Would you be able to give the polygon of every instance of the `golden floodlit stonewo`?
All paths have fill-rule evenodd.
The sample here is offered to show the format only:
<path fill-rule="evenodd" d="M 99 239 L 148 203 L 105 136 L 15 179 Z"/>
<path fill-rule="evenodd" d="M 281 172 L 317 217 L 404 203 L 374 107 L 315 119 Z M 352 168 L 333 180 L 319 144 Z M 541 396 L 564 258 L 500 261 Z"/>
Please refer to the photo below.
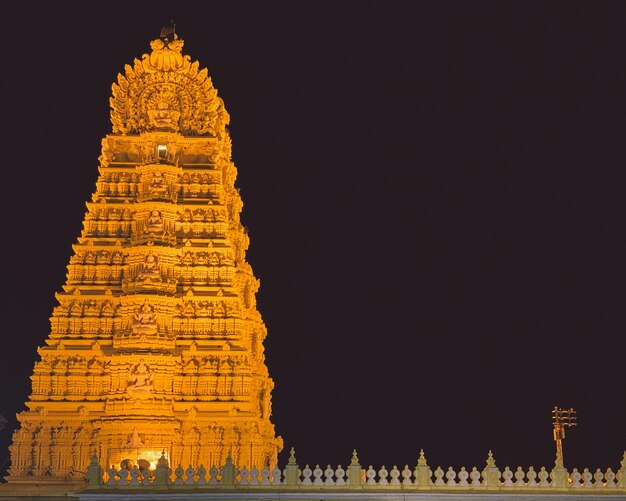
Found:
<path fill-rule="evenodd" d="M 553 420 L 556 455 L 553 466 L 500 465 L 490 450 L 483 465 L 455 467 L 428 463 L 425 451 L 416 452 L 416 464 L 362 465 L 355 449 L 343 465 L 298 463 L 294 448 L 283 466 L 275 464 L 282 444 L 270 420 L 272 382 L 264 362 L 263 343 L 267 332 L 254 300 L 259 284 L 245 258 L 249 240 L 239 218 L 243 203 L 234 185 L 236 174 L 227 127 L 229 117 L 205 70 L 182 53 L 183 43 L 170 28 L 165 28 L 148 53 L 118 76 L 111 100 L 112 133 L 103 138 L 97 189 L 87 207 L 83 229 L 70 260 L 67 277 L 51 319 L 51 331 L 32 374 L 32 392 L 13 437 L 8 483 L 0 483 L 0 500 L 59 499 L 97 501 L 188 499 L 234 501 L 245 499 L 307 501 L 461 500 L 560 501 L 565 499 L 626 501 L 626 451 L 614 469 L 565 468 L 563 449 L 565 429 L 576 425 L 576 410 L 554 407 Z"/>
<path fill-rule="evenodd" d="M 32 482 L 83 474 L 94 454 L 106 465 L 152 467 L 163 453 L 171 464 L 222 465 L 229 454 L 235 464 L 274 467 L 282 443 L 270 421 L 272 381 L 264 361 L 265 326 L 254 302 L 259 283 L 244 257 L 250 240 L 239 219 L 243 201 L 234 185 L 237 171 L 231 159 L 231 143 L 228 131 L 229 116 L 205 69 L 182 53 L 183 41 L 170 29 L 164 29 L 160 38 L 151 42 L 151 53 L 125 67 L 112 88 L 111 108 L 112 133 L 103 138 L 97 187 L 87 207 L 83 229 L 71 256 L 66 279 L 51 318 L 51 331 L 32 374 L 32 391 L 13 437 L 9 482 Z"/>

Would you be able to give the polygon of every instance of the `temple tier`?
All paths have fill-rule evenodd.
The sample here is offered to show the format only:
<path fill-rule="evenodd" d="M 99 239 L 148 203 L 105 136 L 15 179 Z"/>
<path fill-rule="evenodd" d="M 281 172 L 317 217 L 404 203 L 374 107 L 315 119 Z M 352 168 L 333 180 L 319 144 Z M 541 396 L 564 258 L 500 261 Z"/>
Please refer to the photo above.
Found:
<path fill-rule="evenodd" d="M 183 41 L 172 35 L 151 42 L 151 51 L 119 75 L 111 100 L 112 133 L 103 138 L 97 187 L 87 207 L 82 233 L 73 249 L 66 279 L 51 318 L 51 332 L 39 353 L 32 377 L 32 392 L 13 438 L 9 481 L 19 482 L 71 476 L 86 469 L 94 453 L 107 465 L 153 465 L 163 451 L 172 464 L 223 465 L 229 453 L 235 464 L 274 467 L 282 443 L 270 421 L 272 381 L 264 361 L 263 342 L 267 331 L 254 301 L 259 284 L 244 256 L 250 241 L 239 219 L 243 203 L 234 185 L 237 171 L 231 160 L 231 145 L 227 127 L 229 117 L 206 71 L 182 53 Z"/>

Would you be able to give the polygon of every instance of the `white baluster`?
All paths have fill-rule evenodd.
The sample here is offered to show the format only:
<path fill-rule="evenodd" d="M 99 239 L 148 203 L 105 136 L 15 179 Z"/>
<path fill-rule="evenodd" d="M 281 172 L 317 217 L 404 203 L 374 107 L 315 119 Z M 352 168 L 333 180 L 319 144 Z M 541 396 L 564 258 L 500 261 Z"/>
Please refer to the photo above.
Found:
<path fill-rule="evenodd" d="M 303 477 L 302 484 L 303 485 L 312 485 L 312 481 L 311 479 L 312 475 L 312 471 L 309 466 L 310 465 L 306 464 L 304 469 L 302 472 Z"/>
<path fill-rule="evenodd" d="M 242 469 L 240 471 L 240 485 L 247 485 L 248 483 L 248 478 L 247 480 L 248 475 L 248 471 L 245 465 L 244 465 Z"/>
<path fill-rule="evenodd" d="M 273 477 L 272 485 L 280 485 L 281 483 L 281 472 L 280 468 L 276 467 L 272 470 L 272 479 Z"/>
<path fill-rule="evenodd" d="M 615 478 L 616 480 L 616 475 L 612 470 L 611 468 L 608 468 L 606 473 L 605 475 L 606 483 L 605 487 L 609 488 L 613 488 L 616 487 L 616 483 Z"/>
<path fill-rule="evenodd" d="M 390 485 L 400 485 L 399 477 L 400 475 L 400 471 L 398 470 L 396 465 L 395 464 L 390 472 L 391 482 L 390 480 Z"/>
<path fill-rule="evenodd" d="M 525 484 L 524 480 L 525 476 L 525 474 L 521 466 L 518 466 L 516 471 L 514 475 L 516 480 L 515 482 L 515 486 L 518 487 L 523 487 Z"/>
<path fill-rule="evenodd" d="M 341 467 L 343 466 L 339 465 L 335 471 L 336 481 L 336 485 L 346 485 L 345 477 L 346 473 L 346 471 Z"/>
<path fill-rule="evenodd" d="M 250 471 L 250 484 L 253 485 L 258 485 L 259 483 L 259 470 L 255 467 L 253 466 Z"/>
<path fill-rule="evenodd" d="M 313 481 L 313 485 L 323 485 L 323 481 L 322 478 L 323 472 L 321 468 L 320 469 L 319 464 L 318 463 L 313 471 L 313 475 L 314 479 Z"/>
<path fill-rule="evenodd" d="M 502 477 L 504 481 L 503 485 L 507 487 L 512 487 L 513 485 L 512 479 L 513 477 L 513 472 L 508 468 L 510 467 L 506 466 L 504 472 L 502 473 Z"/>
<path fill-rule="evenodd" d="M 270 485 L 270 481 L 269 476 L 270 478 L 270 472 L 269 468 L 263 468 L 261 471 L 262 480 L 261 484 L 264 485 Z"/>
<path fill-rule="evenodd" d="M 481 486 L 481 472 L 475 467 L 473 467 L 469 475 L 472 480 L 471 485 L 475 487 Z"/>
<path fill-rule="evenodd" d="M 538 478 L 540 479 L 538 486 L 543 487 L 547 487 L 549 486 L 549 482 L 548 480 L 549 476 L 549 472 L 542 466 L 538 474 Z"/>
<path fill-rule="evenodd" d="M 324 484 L 327 485 L 334 485 L 335 483 L 333 478 L 334 474 L 334 471 L 329 464 L 327 467 L 324 471 L 324 478 L 325 476 Z"/>
<path fill-rule="evenodd" d="M 461 469 L 458 475 L 459 481 L 459 485 L 462 486 L 466 486 L 470 485 L 468 483 L 469 473 L 466 469 L 465 467 L 461 467 Z"/>
<path fill-rule="evenodd" d="M 115 467 L 116 466 L 111 466 L 111 467 L 108 471 L 108 477 L 109 477 L 106 483 L 106 485 L 115 485 L 117 484 L 117 480 L 116 478 L 118 473 Z"/>
<path fill-rule="evenodd" d="M 182 479 L 182 477 L 184 473 L 184 471 L 181 465 L 180 465 L 175 469 L 174 473 L 176 477 L 174 484 L 175 484 L 179 485 L 184 483 Z"/>
<path fill-rule="evenodd" d="M 457 476 L 456 472 L 453 469 L 450 465 L 445 475 L 446 479 L 447 479 L 446 484 L 450 486 L 453 486 L 457 484 L 456 480 L 455 480 Z"/>
<path fill-rule="evenodd" d="M 196 473 L 198 477 L 198 481 L 197 482 L 198 485 L 205 485 L 206 483 L 206 474 L 207 472 L 203 465 L 201 464 Z"/>
<path fill-rule="evenodd" d="M 217 476 L 219 472 L 219 471 L 216 466 L 212 466 L 209 470 L 209 476 L 210 474 L 209 482 L 207 482 L 211 485 L 214 485 L 218 483 Z"/>
<path fill-rule="evenodd" d="M 365 482 L 369 485 L 376 485 L 376 479 L 375 481 L 376 473 L 374 469 L 373 468 L 371 464 L 366 472 L 367 481 Z"/>
<path fill-rule="evenodd" d="M 602 471 L 598 468 L 593 476 L 595 481 L 594 486 L 596 488 L 603 488 L 604 486 L 604 475 Z"/>
<path fill-rule="evenodd" d="M 185 484 L 194 484 L 195 469 L 190 464 L 189 466 L 185 471 L 187 478 L 185 482 Z"/>
<path fill-rule="evenodd" d="M 582 476 L 580 472 L 579 472 L 577 468 L 574 468 L 570 476 L 571 482 L 571 486 L 574 488 L 580 488 L 581 486 L 581 480 Z"/>
<path fill-rule="evenodd" d="M 407 486 L 408 485 L 412 485 L 413 483 L 411 479 L 412 473 L 410 469 L 409 470 L 408 465 L 405 465 L 404 469 L 402 471 L 401 476 L 403 477 L 402 484 L 403 485 Z"/>
<path fill-rule="evenodd" d="M 144 485 L 150 485 L 151 477 L 151 473 L 149 469 L 145 467 L 141 470 L 141 484 Z"/>
<path fill-rule="evenodd" d="M 388 476 L 388 471 L 384 465 L 383 465 L 379 471 L 378 472 L 379 480 L 378 485 L 388 485 L 389 483 L 387 478 Z"/>
<path fill-rule="evenodd" d="M 128 469 L 127 471 L 126 467 L 122 467 L 118 473 L 119 478 L 119 482 L 118 485 L 122 486 L 128 484 L 127 479 L 128 473 Z"/>
<path fill-rule="evenodd" d="M 593 477 L 592 473 L 587 469 L 589 468 L 585 468 L 582 475 L 583 482 L 584 480 L 583 488 L 592 488 L 593 486 L 592 481 Z"/>
<path fill-rule="evenodd" d="M 437 467 L 437 468 L 434 473 L 435 479 L 434 485 L 438 486 L 442 486 L 446 484 L 445 483 L 443 479 L 444 475 L 444 471 L 440 468 L 442 467 Z"/>
<path fill-rule="evenodd" d="M 130 471 L 130 480 L 129 485 L 140 485 L 138 478 L 140 474 L 140 472 L 137 466 L 134 466 Z"/>
<path fill-rule="evenodd" d="M 535 471 L 533 466 L 529 466 L 527 477 L 528 479 L 527 486 L 532 487 L 534 487 L 538 485 L 536 480 L 537 478 L 537 472 Z"/>

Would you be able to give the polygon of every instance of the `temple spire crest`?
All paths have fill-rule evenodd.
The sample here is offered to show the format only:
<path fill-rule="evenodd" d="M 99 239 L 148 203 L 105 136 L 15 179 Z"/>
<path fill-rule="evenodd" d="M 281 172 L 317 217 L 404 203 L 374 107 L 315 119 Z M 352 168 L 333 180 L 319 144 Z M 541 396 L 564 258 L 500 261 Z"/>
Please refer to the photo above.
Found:
<path fill-rule="evenodd" d="M 217 137 L 223 138 L 227 136 L 226 128 L 230 119 L 222 101 L 213 85 L 206 68 L 201 69 L 197 61 L 192 62 L 190 56 L 181 53 L 185 42 L 172 32 L 150 42 L 151 52 L 143 55 L 141 60 L 135 58 L 133 66 L 125 65 L 124 74 L 118 74 L 117 83 L 112 84 L 112 95 L 110 102 L 113 133 L 122 134 L 135 134 L 143 132 L 178 132 L 185 135 Z"/>

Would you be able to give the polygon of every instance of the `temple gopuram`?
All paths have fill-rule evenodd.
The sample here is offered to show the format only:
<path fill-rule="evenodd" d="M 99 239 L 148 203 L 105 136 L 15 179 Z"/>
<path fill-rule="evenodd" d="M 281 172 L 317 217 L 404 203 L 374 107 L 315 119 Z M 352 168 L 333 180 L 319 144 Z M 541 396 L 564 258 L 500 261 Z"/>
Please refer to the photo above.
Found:
<path fill-rule="evenodd" d="M 235 462 L 274 467 L 282 443 L 270 421 L 272 381 L 264 361 L 265 326 L 254 301 L 259 284 L 245 258 L 250 239 L 240 221 L 242 202 L 234 183 L 238 172 L 231 159 L 228 114 L 206 70 L 182 53 L 183 41 L 171 30 L 164 29 L 160 37 L 150 43 L 151 52 L 127 66 L 117 78 L 110 101 L 112 132 L 103 139 L 96 190 L 87 205 L 83 229 L 73 249 L 64 286 L 56 295 L 58 303 L 52 314 L 50 334 L 41 348 L 32 376 L 32 391 L 13 437 L 9 482 L 49 481 L 83 474 L 94 453 L 108 464 L 153 467 L 162 455 L 175 464 L 223 464 L 229 454 Z"/>
<path fill-rule="evenodd" d="M 13 437 L 8 482 L 0 484 L 0 500 L 122 501 L 127 499 L 222 501 L 412 501 L 532 501 L 597 500 L 626 501 L 626 452 L 612 458 L 612 469 L 567 468 L 563 455 L 565 428 L 575 424 L 575 410 L 554 408 L 556 453 L 554 464 L 530 466 L 498 465 L 495 454 L 486 448 L 484 465 L 462 467 L 430 464 L 424 451 L 416 451 L 413 465 L 361 465 L 357 451 L 347 451 L 345 465 L 311 464 L 298 460 L 292 447 L 287 464 L 277 465 L 277 456 L 283 445 L 270 419 L 273 382 L 264 361 L 265 326 L 254 301 L 259 284 L 245 258 L 250 239 L 240 221 L 242 202 L 234 183 L 238 172 L 231 160 L 231 144 L 227 127 L 230 118 L 205 69 L 182 53 L 183 43 L 172 28 L 165 28 L 147 53 L 119 74 L 110 99 L 112 132 L 103 139 L 98 180 L 68 266 L 67 278 L 51 316 L 51 329 L 32 372 L 32 391 Z"/>

